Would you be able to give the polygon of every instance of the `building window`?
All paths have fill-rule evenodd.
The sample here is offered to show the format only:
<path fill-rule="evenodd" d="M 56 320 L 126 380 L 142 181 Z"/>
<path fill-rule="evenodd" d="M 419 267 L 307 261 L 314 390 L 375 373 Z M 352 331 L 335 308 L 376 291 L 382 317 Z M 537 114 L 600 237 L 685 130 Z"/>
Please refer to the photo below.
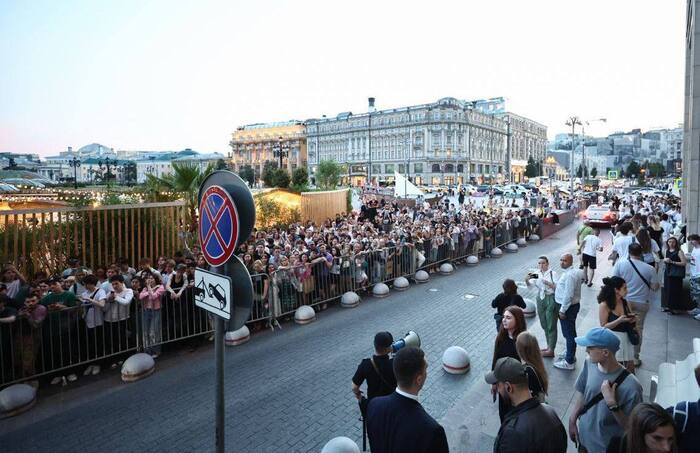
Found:
<path fill-rule="evenodd" d="M 393 174 L 394 172 L 394 164 L 386 164 L 385 167 L 385 173 L 389 174 Z"/>
<path fill-rule="evenodd" d="M 372 164 L 372 173 L 379 174 L 377 173 L 381 173 L 381 165 L 377 164 Z"/>
<path fill-rule="evenodd" d="M 462 164 L 458 164 L 457 167 L 457 172 L 462 173 L 464 170 L 464 165 Z"/>
<path fill-rule="evenodd" d="M 483 166 L 482 164 L 478 164 L 478 173 L 482 174 L 483 172 Z"/>
<path fill-rule="evenodd" d="M 414 165 L 414 173 L 422 173 L 423 171 L 423 164 L 421 163 L 417 163 L 415 164 Z"/>
<path fill-rule="evenodd" d="M 398 164 L 398 173 L 403 174 L 405 173 L 405 165 L 403 164 Z"/>
<path fill-rule="evenodd" d="M 438 164 L 433 164 L 432 167 L 431 171 L 434 173 L 439 173 L 440 171 L 440 165 Z"/>

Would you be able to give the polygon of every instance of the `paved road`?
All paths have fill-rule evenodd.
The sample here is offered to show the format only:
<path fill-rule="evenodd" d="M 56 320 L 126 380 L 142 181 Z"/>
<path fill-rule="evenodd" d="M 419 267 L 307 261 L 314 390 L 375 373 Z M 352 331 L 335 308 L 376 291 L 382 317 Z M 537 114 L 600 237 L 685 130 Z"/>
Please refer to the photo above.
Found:
<path fill-rule="evenodd" d="M 319 314 L 317 322 L 303 327 L 284 323 L 282 331 L 257 333 L 248 344 L 226 350 L 226 395 L 228 448 L 237 452 L 318 452 L 330 438 L 344 434 L 361 443 L 361 430 L 356 403 L 350 391 L 350 379 L 359 360 L 371 353 L 372 337 L 377 330 L 390 330 L 396 338 L 411 328 L 420 334 L 429 364 L 428 380 L 420 397 L 426 409 L 438 419 L 479 379 L 490 365 L 495 330 L 489 301 L 499 292 L 503 278 L 522 279 L 527 269 L 534 267 L 538 255 L 546 253 L 555 264 L 558 255 L 571 249 L 576 226 L 570 226 L 553 237 L 497 260 L 487 260 L 474 268 L 460 267 L 452 276 L 433 276 L 428 284 L 414 285 L 406 292 L 394 292 L 386 299 L 365 299 L 357 309 L 330 308 Z M 155 375 L 134 384 L 121 384 L 114 372 L 94 378 L 81 378 L 82 386 L 40 400 L 35 409 L 15 419 L 0 422 L 0 443 L 4 452 L 49 451 L 55 452 L 154 451 L 213 451 L 213 347 L 206 347 L 197 352 L 161 357 Z M 460 345 L 470 353 L 472 370 L 467 376 L 451 376 L 441 370 L 441 354 L 450 345 Z M 527 297 L 529 290 L 520 290 Z M 465 294 L 477 295 L 470 299 Z"/>

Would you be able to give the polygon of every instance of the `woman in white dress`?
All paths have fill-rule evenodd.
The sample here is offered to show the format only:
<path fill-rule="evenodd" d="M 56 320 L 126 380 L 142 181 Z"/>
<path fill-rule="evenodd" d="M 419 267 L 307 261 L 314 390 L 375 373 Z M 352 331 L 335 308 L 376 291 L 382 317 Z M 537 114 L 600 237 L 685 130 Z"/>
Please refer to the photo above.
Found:
<path fill-rule="evenodd" d="M 631 311 L 625 297 L 627 293 L 627 286 L 625 280 L 619 277 L 611 277 L 602 279 L 604 284 L 600 292 L 597 297 L 599 304 L 599 320 L 602 327 L 609 329 L 620 339 L 620 347 L 616 354 L 617 360 L 625 366 L 630 373 L 634 373 L 634 346 L 630 339 L 629 331 L 636 331 L 636 317 Z"/>

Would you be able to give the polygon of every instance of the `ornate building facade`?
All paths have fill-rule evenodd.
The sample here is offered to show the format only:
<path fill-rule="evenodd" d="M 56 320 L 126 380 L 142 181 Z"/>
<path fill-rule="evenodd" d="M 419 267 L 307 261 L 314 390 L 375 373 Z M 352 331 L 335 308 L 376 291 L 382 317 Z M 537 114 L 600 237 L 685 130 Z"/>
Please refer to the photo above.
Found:
<path fill-rule="evenodd" d="M 485 183 L 491 179 L 496 182 L 508 179 L 508 119 L 518 131 L 518 143 L 524 142 L 524 150 L 541 151 L 543 159 L 546 146 L 546 127 L 543 141 L 528 141 L 520 131 L 529 127 L 521 116 L 515 126 L 515 114 L 505 118 L 500 97 L 500 105 L 489 101 L 465 101 L 452 98 L 443 98 L 433 103 L 383 110 L 374 110 L 374 98 L 369 99 L 369 112 L 355 115 L 350 112 L 341 113 L 334 118 L 311 119 L 306 121 L 309 173 L 312 179 L 319 161 L 332 160 L 344 164 L 347 173 L 345 177 L 353 185 L 393 181 L 395 172 L 408 176 L 410 180 L 420 185 L 435 185 L 463 183 Z"/>
<path fill-rule="evenodd" d="M 283 152 L 283 161 L 282 166 L 286 168 L 290 174 L 297 168 L 307 166 L 307 148 L 304 122 L 295 120 L 282 122 L 268 123 L 258 123 L 238 127 L 232 135 L 231 145 L 230 165 L 233 171 L 238 171 L 246 165 L 254 169 L 256 181 L 261 178 L 263 167 L 266 161 L 279 162 L 279 158 L 274 151 L 281 148 Z"/>
<path fill-rule="evenodd" d="M 548 141 L 547 140 L 547 130 L 546 126 L 524 117 L 510 112 L 507 112 L 501 115 L 496 114 L 507 123 L 510 138 L 509 149 L 509 153 L 510 159 L 508 167 L 510 168 L 510 181 L 517 183 L 523 180 L 528 159 L 532 157 L 539 167 L 543 165 L 546 155 Z M 546 172 L 542 171 L 540 172 L 546 175 Z"/>

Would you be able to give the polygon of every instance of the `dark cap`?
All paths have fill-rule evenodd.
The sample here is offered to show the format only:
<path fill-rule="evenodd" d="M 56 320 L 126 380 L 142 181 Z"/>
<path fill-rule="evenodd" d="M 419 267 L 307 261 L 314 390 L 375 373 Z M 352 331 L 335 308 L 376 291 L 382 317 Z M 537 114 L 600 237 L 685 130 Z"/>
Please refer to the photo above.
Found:
<path fill-rule="evenodd" d="M 374 345 L 375 349 L 384 349 L 390 347 L 393 342 L 393 336 L 388 332 L 380 332 L 375 335 L 374 341 Z"/>
<path fill-rule="evenodd" d="M 493 370 L 485 375 L 486 382 L 490 384 L 495 384 L 499 382 L 509 382 L 512 384 L 525 384 L 528 382 L 525 365 L 524 365 L 519 361 L 511 357 L 505 357 L 497 360 L 497 361 Z"/>

